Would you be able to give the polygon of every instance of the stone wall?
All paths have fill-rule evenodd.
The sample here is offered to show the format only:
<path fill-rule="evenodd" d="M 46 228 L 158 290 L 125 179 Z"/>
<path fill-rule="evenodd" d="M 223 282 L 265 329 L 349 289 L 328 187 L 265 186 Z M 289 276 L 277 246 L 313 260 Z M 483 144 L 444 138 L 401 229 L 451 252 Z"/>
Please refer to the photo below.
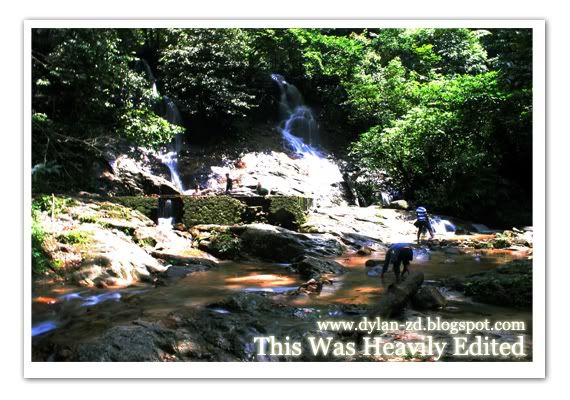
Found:
<path fill-rule="evenodd" d="M 312 199 L 297 196 L 235 197 L 223 195 L 217 196 L 166 196 L 159 198 L 153 197 L 123 196 L 110 198 L 109 200 L 139 211 L 156 222 L 159 211 L 159 204 L 164 203 L 165 199 L 172 199 L 177 222 L 181 222 L 188 227 L 205 224 L 228 225 L 247 223 L 265 222 L 296 231 L 306 220 L 306 212 L 312 204 Z"/>

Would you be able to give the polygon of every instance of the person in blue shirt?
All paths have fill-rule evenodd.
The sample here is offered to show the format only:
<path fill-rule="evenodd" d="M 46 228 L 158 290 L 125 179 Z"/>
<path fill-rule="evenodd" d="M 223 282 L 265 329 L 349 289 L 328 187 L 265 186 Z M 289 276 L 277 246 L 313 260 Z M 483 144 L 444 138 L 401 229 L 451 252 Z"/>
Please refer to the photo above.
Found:
<path fill-rule="evenodd" d="M 413 250 L 410 243 L 395 243 L 390 246 L 386 254 L 382 271 L 380 277 L 382 278 L 387 271 L 390 264 L 393 263 L 393 270 L 396 276 L 396 281 L 399 281 L 401 275 L 403 277 L 404 273 L 410 273 L 408 268 L 410 263 L 413 259 Z M 400 265 L 403 264 L 403 270 L 400 276 Z"/>
<path fill-rule="evenodd" d="M 415 222 L 415 226 L 418 227 L 417 238 L 417 242 L 420 243 L 420 237 L 426 229 L 429 233 L 432 240 L 434 237 L 434 233 L 428 216 L 427 211 L 424 207 L 420 206 L 416 208 L 416 213 L 417 221 Z"/>

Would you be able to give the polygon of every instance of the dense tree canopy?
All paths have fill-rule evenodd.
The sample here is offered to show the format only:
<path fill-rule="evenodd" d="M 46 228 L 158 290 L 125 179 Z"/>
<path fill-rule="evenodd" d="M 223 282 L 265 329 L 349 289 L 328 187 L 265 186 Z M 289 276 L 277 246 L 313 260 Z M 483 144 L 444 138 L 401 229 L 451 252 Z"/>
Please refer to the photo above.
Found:
<path fill-rule="evenodd" d="M 269 75 L 275 71 L 300 88 L 307 101 L 318 113 L 321 124 L 339 154 L 349 153 L 358 167 L 387 173 L 404 196 L 439 210 L 463 213 L 467 218 L 493 214 L 497 221 L 510 222 L 522 208 L 530 210 L 532 182 L 532 39 L 530 30 L 512 29 L 475 30 L 469 29 L 36 29 L 33 33 L 32 53 L 33 89 L 33 159 L 35 175 L 56 174 L 75 180 L 88 161 L 111 138 L 122 137 L 142 146 L 161 146 L 182 130 L 195 139 L 213 126 L 218 135 L 232 136 L 248 122 L 262 121 L 277 99 Z M 159 106 L 162 95 L 173 99 L 183 115 L 183 127 L 169 123 Z"/>

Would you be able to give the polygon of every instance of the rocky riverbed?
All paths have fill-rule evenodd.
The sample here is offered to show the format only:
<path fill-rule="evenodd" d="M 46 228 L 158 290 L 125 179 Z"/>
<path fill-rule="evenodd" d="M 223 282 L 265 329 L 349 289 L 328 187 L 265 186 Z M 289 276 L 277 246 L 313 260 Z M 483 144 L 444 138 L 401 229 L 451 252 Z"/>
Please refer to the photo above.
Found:
<path fill-rule="evenodd" d="M 315 322 L 330 319 L 359 319 L 374 312 L 393 290 L 392 274 L 382 281 L 373 273 L 375 260 L 382 260 L 388 244 L 398 241 L 414 242 L 413 216 L 406 210 L 339 206 L 314 209 L 298 232 L 266 224 L 200 225 L 175 229 L 171 225 L 158 224 L 138 211 L 100 197 L 84 195 L 53 199 L 60 205 L 56 210 L 48 202 L 35 216 L 47 234 L 43 249 L 52 267 L 35 275 L 33 290 L 33 352 L 35 360 L 80 361 L 289 361 L 291 357 L 269 357 L 256 355 L 252 343 L 254 336 L 273 335 L 301 339 L 308 336 L 330 336 L 345 341 L 346 333 L 318 330 Z M 452 319 L 485 315 L 494 318 L 517 318 L 531 322 L 529 310 L 532 275 L 532 239 L 528 233 L 511 231 L 485 235 L 438 235 L 436 240 L 415 245 L 415 258 L 410 269 L 421 274 L 421 282 L 395 303 L 389 303 L 386 315 L 401 320 L 431 315 L 445 315 Z M 383 334 L 386 341 L 417 341 L 420 332 L 400 331 Z M 352 360 L 398 360 L 398 357 L 371 357 L 356 354 Z M 298 360 L 319 360 L 308 352 Z"/>

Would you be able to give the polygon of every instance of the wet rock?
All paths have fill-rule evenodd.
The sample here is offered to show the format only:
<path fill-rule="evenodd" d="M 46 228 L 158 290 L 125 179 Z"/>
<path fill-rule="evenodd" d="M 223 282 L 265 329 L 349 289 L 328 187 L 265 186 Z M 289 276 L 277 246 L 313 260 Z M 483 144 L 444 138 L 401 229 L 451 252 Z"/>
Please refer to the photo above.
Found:
<path fill-rule="evenodd" d="M 532 262 L 529 260 L 516 260 L 491 270 L 463 277 L 452 277 L 445 280 L 444 285 L 452 289 L 460 291 L 476 300 L 480 302 L 505 306 L 512 306 L 524 308 L 528 308 L 532 307 Z"/>
<path fill-rule="evenodd" d="M 290 294 L 303 294 L 316 295 L 320 294 L 322 290 L 324 285 L 332 285 L 334 281 L 322 276 L 317 279 L 313 278 L 310 279 L 306 282 L 300 285 L 299 288 Z"/>
<path fill-rule="evenodd" d="M 373 251 L 373 249 L 367 246 L 362 246 L 357 252 L 358 255 L 365 256 L 371 255 Z"/>
<path fill-rule="evenodd" d="M 233 192 L 246 196 L 260 195 L 257 190 L 258 184 L 261 184 L 263 195 L 267 192 L 273 195 L 298 196 L 313 198 L 320 205 L 346 204 L 344 192 L 341 187 L 343 180 L 340 170 L 333 160 L 298 157 L 292 157 L 282 152 L 248 152 L 240 157 L 244 168 L 237 168 L 233 165 L 229 164 L 225 166 L 211 166 L 207 186 L 214 191 L 223 191 L 225 183 L 225 174 L 229 172 L 235 183 Z"/>
<path fill-rule="evenodd" d="M 446 306 L 447 302 L 445 298 L 436 287 L 432 286 L 423 286 L 411 297 L 412 305 L 416 310 L 428 310 L 441 308 Z"/>
<path fill-rule="evenodd" d="M 268 312 L 274 310 L 277 304 L 269 297 L 261 293 L 239 293 L 239 294 L 228 297 L 218 302 L 213 303 L 208 306 L 208 308 L 220 308 L 236 313 L 250 313 Z"/>
<path fill-rule="evenodd" d="M 141 149 L 136 150 L 139 154 L 129 154 L 113 155 L 108 163 L 111 168 L 103 168 L 101 164 L 94 165 L 92 174 L 95 178 L 95 184 L 101 193 L 107 195 L 123 196 L 156 194 L 159 195 L 169 194 L 171 195 L 180 194 L 179 190 L 168 180 L 168 170 L 154 153 Z M 162 176 L 158 175 L 160 172 Z"/>
<path fill-rule="evenodd" d="M 215 267 L 219 264 L 213 259 L 188 256 L 166 253 L 157 251 L 153 251 L 151 254 L 156 258 L 162 259 L 169 264 L 180 266 L 187 266 L 185 267 L 198 266 L 202 268 L 199 270 L 207 270 Z"/>
<path fill-rule="evenodd" d="M 316 258 L 310 256 L 306 256 L 298 262 L 292 264 L 291 268 L 296 272 L 300 274 L 302 278 L 307 280 L 314 279 L 321 280 L 323 275 L 330 274 L 344 274 L 345 269 L 342 265 L 335 261 Z"/>
<path fill-rule="evenodd" d="M 184 278 L 190 274 L 194 272 L 207 270 L 207 268 L 199 265 L 181 266 L 172 265 L 164 272 L 158 274 L 157 280 L 155 284 L 158 286 L 163 286 L 171 284 L 179 280 Z"/>
<path fill-rule="evenodd" d="M 408 210 L 410 207 L 407 201 L 403 200 L 398 200 L 390 202 L 390 208 L 394 208 L 400 210 Z"/>
<path fill-rule="evenodd" d="M 153 275 L 166 270 L 159 262 L 134 243 L 127 237 L 93 225 L 91 232 L 92 236 L 80 267 L 72 275 L 73 279 L 78 283 L 85 286 L 97 286 L 99 281 L 104 281 L 106 285 L 114 285 L 125 286 L 141 280 L 150 281 Z"/>
<path fill-rule="evenodd" d="M 343 251 L 343 247 L 339 242 L 329 235 L 309 234 L 300 234 L 286 229 L 263 224 L 253 224 L 245 227 L 244 231 L 240 236 L 240 255 L 257 258 L 268 261 L 285 262 L 291 262 L 306 254 L 317 256 L 330 256 L 341 255 Z"/>
<path fill-rule="evenodd" d="M 381 266 L 383 265 L 384 261 L 383 259 L 370 259 L 365 262 L 365 266 L 370 268 L 374 267 Z"/>
<path fill-rule="evenodd" d="M 412 272 L 400 283 L 390 285 L 380 298 L 380 300 L 377 304 L 370 307 L 369 314 L 371 316 L 385 318 L 394 316 L 400 313 L 406 306 L 412 297 L 420 288 L 424 280 L 424 276 L 422 272 Z"/>
<path fill-rule="evenodd" d="M 154 361 L 167 361 L 175 358 L 176 350 L 176 333 L 158 324 L 140 321 L 129 325 L 122 325 L 111 328 L 101 336 L 91 341 L 79 345 L 76 351 L 75 361 L 108 362 L 112 361 L 129 362 Z"/>

